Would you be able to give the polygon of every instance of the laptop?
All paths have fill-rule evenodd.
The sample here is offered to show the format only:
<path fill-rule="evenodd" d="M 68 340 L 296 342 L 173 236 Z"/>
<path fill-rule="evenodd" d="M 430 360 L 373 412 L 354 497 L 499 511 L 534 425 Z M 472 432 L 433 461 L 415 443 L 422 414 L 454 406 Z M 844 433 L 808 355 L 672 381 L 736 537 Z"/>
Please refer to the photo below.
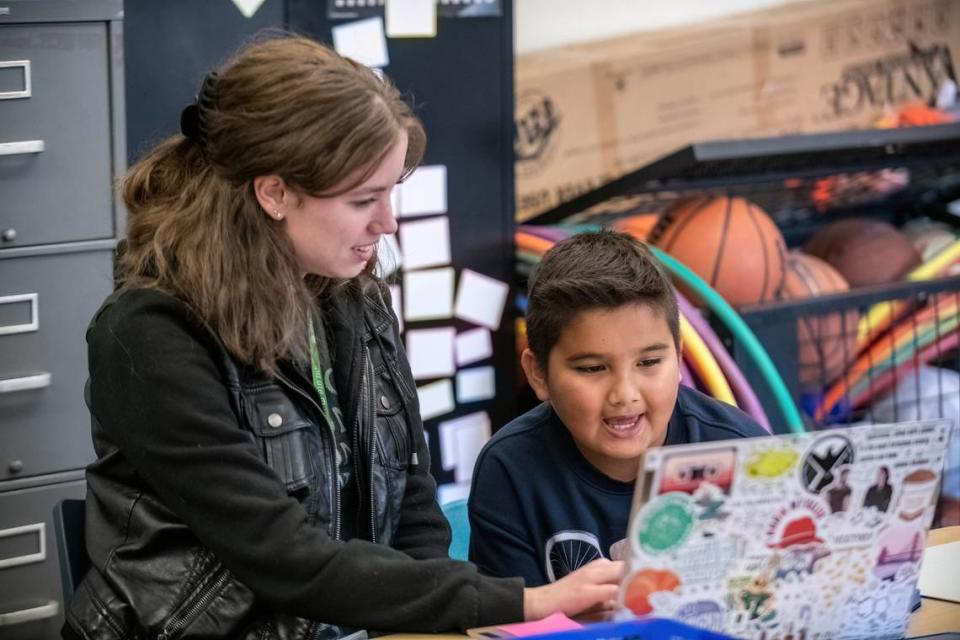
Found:
<path fill-rule="evenodd" d="M 642 460 L 628 528 L 625 558 L 628 567 L 618 598 L 625 615 L 654 615 L 740 638 L 803 640 L 855 638 L 902 638 L 907 625 L 928 529 L 933 518 L 951 423 L 941 420 L 851 427 L 797 434 L 663 447 L 649 450 Z"/>

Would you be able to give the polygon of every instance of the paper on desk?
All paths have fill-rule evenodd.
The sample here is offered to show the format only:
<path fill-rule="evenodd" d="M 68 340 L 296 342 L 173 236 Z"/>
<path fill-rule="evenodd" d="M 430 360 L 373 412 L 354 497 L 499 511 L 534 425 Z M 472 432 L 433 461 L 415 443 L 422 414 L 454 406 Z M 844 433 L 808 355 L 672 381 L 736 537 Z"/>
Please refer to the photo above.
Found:
<path fill-rule="evenodd" d="M 509 289 L 508 285 L 495 279 L 465 268 L 461 274 L 456 300 L 454 313 L 457 317 L 494 330 L 498 329 Z"/>
<path fill-rule="evenodd" d="M 399 185 L 399 191 L 400 217 L 443 213 L 447 212 L 447 177 L 445 165 L 426 165 L 419 167 Z"/>
<path fill-rule="evenodd" d="M 388 65 L 389 61 L 382 17 L 374 17 L 332 27 L 332 36 L 335 50 L 341 55 L 369 67 L 383 67 Z"/>
<path fill-rule="evenodd" d="M 409 271 L 404 273 L 404 316 L 407 321 L 442 319 L 450 318 L 452 314 L 454 291 L 454 269 L 449 267 L 419 271 Z"/>
<path fill-rule="evenodd" d="M 385 12 L 387 36 L 392 37 L 435 37 L 437 24 L 437 0 L 386 0 Z"/>
<path fill-rule="evenodd" d="M 404 268 L 410 270 L 450 264 L 451 260 L 450 243 L 449 221 L 447 216 L 438 216 L 414 221 L 400 223 L 399 235 L 404 257 Z"/>
<path fill-rule="evenodd" d="M 480 327 L 464 331 L 457 335 L 455 344 L 456 354 L 456 359 L 458 366 L 467 365 L 491 357 L 493 352 L 491 334 L 488 329 Z"/>
<path fill-rule="evenodd" d="M 538 621 L 505 625 L 500 625 L 498 629 L 513 637 L 524 637 L 542 634 L 580 629 L 584 626 L 561 613 L 557 613 Z"/>
<path fill-rule="evenodd" d="M 957 576 L 960 571 L 960 540 L 949 543 L 927 547 L 924 552 L 923 561 L 918 583 L 918 587 L 922 596 L 960 603 L 960 580 Z"/>
<path fill-rule="evenodd" d="M 492 399 L 495 395 L 495 377 L 494 366 L 483 366 L 460 370 L 456 376 L 457 402 L 466 403 Z"/>
<path fill-rule="evenodd" d="M 455 329 L 451 327 L 441 327 L 424 329 L 411 329 L 406 332 L 406 344 L 408 360 L 415 380 L 451 376 L 455 373 L 454 356 L 454 345 Z"/>
<path fill-rule="evenodd" d="M 417 391 L 420 408 L 421 419 L 425 421 L 451 412 L 455 407 L 452 383 L 450 379 L 444 379 L 417 387 Z"/>

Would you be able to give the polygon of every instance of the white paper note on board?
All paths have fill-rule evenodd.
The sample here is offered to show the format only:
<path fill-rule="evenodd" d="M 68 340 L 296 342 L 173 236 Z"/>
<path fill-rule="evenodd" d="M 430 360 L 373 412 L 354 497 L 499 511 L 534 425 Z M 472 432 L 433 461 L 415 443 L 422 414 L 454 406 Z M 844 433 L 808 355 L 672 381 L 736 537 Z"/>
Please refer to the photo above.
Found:
<path fill-rule="evenodd" d="M 403 37 L 435 37 L 437 29 L 437 13 L 436 9 L 438 0 L 386 0 L 385 12 L 386 32 L 390 38 Z"/>
<path fill-rule="evenodd" d="M 406 333 L 406 342 L 407 354 L 413 375 L 416 380 L 449 376 L 453 375 L 455 371 L 454 358 L 454 349 L 455 329 L 450 327 L 423 329 L 409 329 Z"/>
<path fill-rule="evenodd" d="M 426 165 L 419 167 L 399 185 L 400 195 L 400 217 L 445 213 L 447 212 L 447 178 L 446 165 Z"/>
<path fill-rule="evenodd" d="M 437 486 L 437 499 L 439 504 L 443 505 L 453 501 L 467 499 L 470 491 L 470 482 L 463 483 L 450 483 Z"/>
<path fill-rule="evenodd" d="M 404 331 L 404 324 L 402 314 L 402 291 L 400 285 L 390 285 L 389 288 L 391 296 L 391 306 L 393 311 L 397 318 L 400 332 Z"/>
<path fill-rule="evenodd" d="M 490 437 L 491 431 L 491 424 L 487 412 L 476 412 L 454 419 L 441 422 L 438 428 L 440 439 L 441 459 L 442 467 L 446 470 L 455 470 L 455 478 L 457 482 L 469 482 L 471 477 L 476 458 L 480 450 Z"/>
<path fill-rule="evenodd" d="M 457 402 L 466 403 L 492 399 L 495 395 L 495 373 L 492 365 L 459 370 L 456 377 Z"/>
<path fill-rule="evenodd" d="M 425 421 L 451 412 L 455 407 L 452 380 L 444 379 L 417 387 L 417 391 L 420 408 L 421 419 Z"/>
<path fill-rule="evenodd" d="M 403 265 L 401 249 L 394 234 L 382 236 L 377 249 L 377 273 L 382 277 L 386 277 L 391 275 L 397 271 Z"/>
<path fill-rule="evenodd" d="M 480 327 L 460 332 L 456 338 L 456 360 L 458 366 L 462 366 L 483 360 L 492 356 L 493 352 L 492 345 L 492 338 L 489 330 L 483 327 Z"/>
<path fill-rule="evenodd" d="M 335 50 L 341 55 L 369 67 L 386 67 L 389 63 L 383 21 L 382 17 L 374 17 L 331 27 L 331 31 Z"/>
<path fill-rule="evenodd" d="M 408 271 L 404 273 L 403 283 L 404 289 L 404 316 L 406 321 L 414 321 L 452 318 L 452 314 L 455 276 L 453 267 L 442 268 L 419 271 Z"/>
<path fill-rule="evenodd" d="M 509 288 L 507 284 L 495 279 L 465 268 L 461 274 L 458 288 L 454 313 L 456 317 L 495 330 L 499 328 Z"/>
<path fill-rule="evenodd" d="M 418 220 L 402 222 L 399 227 L 399 238 L 404 257 L 404 268 L 408 270 L 451 264 L 449 220 L 447 216 L 437 216 Z"/>

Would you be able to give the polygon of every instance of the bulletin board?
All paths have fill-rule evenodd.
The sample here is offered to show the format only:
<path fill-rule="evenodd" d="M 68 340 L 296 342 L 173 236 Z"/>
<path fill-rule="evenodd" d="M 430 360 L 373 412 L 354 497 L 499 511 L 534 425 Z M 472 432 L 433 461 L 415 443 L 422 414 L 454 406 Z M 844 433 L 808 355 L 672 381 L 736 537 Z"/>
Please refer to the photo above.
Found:
<path fill-rule="evenodd" d="M 473 295 L 442 318 L 404 320 L 405 339 L 412 359 L 427 363 L 417 383 L 428 419 L 424 420 L 441 501 L 464 497 L 476 452 L 489 435 L 516 415 L 516 362 L 514 341 L 513 236 L 514 231 L 512 2 L 481 0 L 468 12 L 469 2 L 451 3 L 438 0 L 434 37 L 385 38 L 388 63 L 382 68 L 405 96 L 426 128 L 428 143 L 422 169 L 410 181 L 444 182 L 443 206 L 427 202 L 421 214 L 401 218 L 400 244 L 419 242 L 429 246 L 436 233 L 449 234 L 449 255 L 444 264 L 404 265 L 393 276 L 401 302 L 397 315 L 404 316 L 405 283 L 434 291 L 450 282 L 455 293 L 468 289 Z M 129 159 L 131 163 L 158 140 L 177 131 L 180 109 L 190 101 L 207 69 L 225 60 L 239 45 L 263 29 L 282 27 L 332 45 L 334 28 L 366 19 L 385 19 L 384 1 L 349 2 L 352 11 L 340 11 L 328 0 L 211 0 L 207 2 L 127 0 L 125 32 Z M 437 366 L 437 345 L 451 342 L 473 356 Z M 248 17 L 239 9 L 257 7 Z"/>

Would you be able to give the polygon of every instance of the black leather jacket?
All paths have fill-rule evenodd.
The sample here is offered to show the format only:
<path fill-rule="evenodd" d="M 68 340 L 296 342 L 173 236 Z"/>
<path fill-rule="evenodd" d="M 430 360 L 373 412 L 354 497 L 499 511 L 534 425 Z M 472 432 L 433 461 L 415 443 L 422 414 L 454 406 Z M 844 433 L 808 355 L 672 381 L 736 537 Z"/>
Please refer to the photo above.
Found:
<path fill-rule="evenodd" d="M 522 581 L 481 578 L 473 566 L 448 560 L 449 528 L 437 505 L 412 377 L 400 344 L 396 323 L 377 286 L 373 295 L 349 287 L 324 308 L 332 325 L 334 369 L 346 425 L 352 425 L 354 472 L 361 496 L 355 513 L 342 514 L 336 480 L 335 445 L 308 380 L 294 366 L 282 365 L 278 375 L 270 378 L 237 364 L 181 301 L 157 291 L 138 290 L 115 293 L 98 312 L 88 332 L 91 377 L 86 388 L 98 460 L 88 468 L 87 545 L 93 566 L 68 606 L 67 621 L 84 639 L 183 638 L 301 639 L 338 637 L 351 627 L 438 632 L 518 619 L 522 614 Z M 338 542 L 344 517 L 357 517 L 360 541 Z"/>

